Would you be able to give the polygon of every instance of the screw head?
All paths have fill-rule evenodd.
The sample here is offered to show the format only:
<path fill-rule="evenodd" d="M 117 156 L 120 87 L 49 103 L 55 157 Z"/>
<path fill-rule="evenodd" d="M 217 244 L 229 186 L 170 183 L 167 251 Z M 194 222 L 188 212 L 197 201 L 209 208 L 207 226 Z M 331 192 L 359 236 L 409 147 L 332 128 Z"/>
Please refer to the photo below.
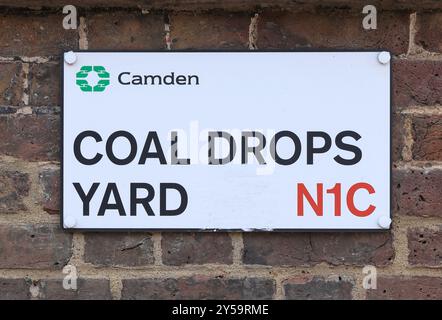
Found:
<path fill-rule="evenodd" d="M 76 219 L 74 217 L 70 216 L 68 216 L 64 221 L 64 225 L 69 228 L 73 228 L 76 224 Z"/>
<path fill-rule="evenodd" d="M 389 229 L 390 226 L 392 221 L 390 218 L 391 217 L 383 216 L 381 217 L 380 217 L 378 221 L 378 225 L 383 229 Z"/>
<path fill-rule="evenodd" d="M 389 63 L 391 59 L 391 56 L 389 52 L 383 51 L 378 54 L 378 60 L 381 64 L 385 64 L 384 65 Z"/>
<path fill-rule="evenodd" d="M 76 54 L 72 51 L 70 51 L 64 54 L 64 59 L 67 64 L 71 65 L 75 63 L 77 59 Z"/>

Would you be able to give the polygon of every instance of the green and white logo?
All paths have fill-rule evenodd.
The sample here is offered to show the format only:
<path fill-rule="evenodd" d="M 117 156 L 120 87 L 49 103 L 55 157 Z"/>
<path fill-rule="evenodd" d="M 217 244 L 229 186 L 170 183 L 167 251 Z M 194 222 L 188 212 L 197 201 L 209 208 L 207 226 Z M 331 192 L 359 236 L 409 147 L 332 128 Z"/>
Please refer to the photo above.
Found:
<path fill-rule="evenodd" d="M 82 91 L 87 92 L 103 92 L 110 83 L 110 75 L 103 66 L 82 66 L 79 72 L 76 73 L 76 83 Z M 90 85 L 87 79 L 91 72 L 95 72 L 97 74 L 99 79 L 95 86 Z"/>

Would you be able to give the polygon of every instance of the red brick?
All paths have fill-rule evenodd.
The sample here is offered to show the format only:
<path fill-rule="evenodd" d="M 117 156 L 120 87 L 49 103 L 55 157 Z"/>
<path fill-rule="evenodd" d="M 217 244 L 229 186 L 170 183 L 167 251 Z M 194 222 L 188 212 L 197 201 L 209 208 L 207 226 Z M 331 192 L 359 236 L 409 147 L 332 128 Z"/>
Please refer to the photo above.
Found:
<path fill-rule="evenodd" d="M 412 61 L 404 59 L 393 60 L 393 101 L 394 107 L 399 108 L 416 105 L 431 106 L 442 103 L 442 90 L 439 89 L 442 87 L 442 61 L 436 61 L 424 60 Z"/>
<path fill-rule="evenodd" d="M 391 233 L 385 232 L 380 233 L 272 233 L 244 233 L 243 238 L 244 243 L 243 258 L 245 264 L 277 265 L 300 266 L 311 266 L 324 262 L 335 265 L 355 265 L 360 266 L 368 264 L 379 266 L 384 266 L 390 264 L 394 256 Z"/>
<path fill-rule="evenodd" d="M 0 300 L 22 300 L 29 299 L 30 297 L 29 285 L 25 279 L 15 278 L 7 279 L 9 278 L 0 278 Z"/>
<path fill-rule="evenodd" d="M 24 75 L 21 63 L 12 62 L 10 63 L 0 63 L 0 104 L 13 105 L 18 105 L 22 104 L 23 87 Z"/>
<path fill-rule="evenodd" d="M 50 214 L 58 214 L 60 211 L 60 194 L 61 190 L 60 179 L 60 172 L 59 168 L 46 168 L 41 171 L 39 175 L 39 179 L 42 189 L 43 195 L 42 204 L 44 210 Z"/>
<path fill-rule="evenodd" d="M 417 13 L 417 32 L 415 38 L 416 43 L 421 46 L 428 51 L 442 53 L 442 44 L 441 40 L 442 36 L 442 12 L 431 12 L 426 13 Z"/>
<path fill-rule="evenodd" d="M 60 95 L 60 67 L 58 63 L 40 63 L 30 65 L 29 75 L 30 105 L 35 106 L 48 106 L 59 105 L 61 104 Z"/>
<path fill-rule="evenodd" d="M 0 213 L 15 213 L 19 211 L 23 211 L 27 209 L 23 201 L 23 198 L 29 195 L 30 186 L 29 175 L 25 173 L 17 171 L 4 170 L 0 170 Z"/>
<path fill-rule="evenodd" d="M 419 169 L 399 169 L 393 170 L 393 185 L 392 192 L 393 200 L 393 212 L 397 214 L 414 216 L 433 217 L 442 217 L 442 204 L 441 200 L 442 180 L 442 170 L 429 168 L 425 169 Z"/>
<path fill-rule="evenodd" d="M 226 10 L 245 11 L 256 10 L 266 8 L 292 10 L 310 10 L 316 7 L 324 8 L 335 7 L 340 7 L 351 8 L 359 13 L 362 7 L 367 4 L 366 0 L 313 0 L 305 1 L 281 0 L 262 0 L 258 2 L 249 0 L 226 0 L 222 1 L 212 0 L 151 0 L 143 3 L 143 8 L 150 9 L 167 10 L 210 10 L 217 9 Z M 398 9 L 442 9 L 442 3 L 438 0 L 372 0 L 370 4 L 375 5 L 379 12 L 381 8 L 387 10 Z M 137 8 L 140 4 L 140 0 L 70 0 L 70 4 L 88 8 Z M 0 5 L 6 6 L 26 8 L 44 6 L 44 7 L 59 8 L 66 4 L 61 0 L 23 0 L 19 1 L 9 0 L 0 0 Z"/>
<path fill-rule="evenodd" d="M 408 242 L 409 254 L 408 258 L 409 262 L 413 265 L 433 267 L 442 267 L 442 228 L 437 229 L 439 230 L 434 230 L 426 228 L 413 228 L 408 230 Z"/>
<path fill-rule="evenodd" d="M 77 278 L 77 289 L 73 290 L 71 289 L 67 290 L 63 288 L 63 279 L 45 279 L 36 281 L 36 285 L 38 289 L 38 299 L 51 300 L 108 300 L 112 299 L 109 280 L 105 279 L 99 279 Z"/>
<path fill-rule="evenodd" d="M 65 30 L 62 25 L 63 15 L 59 14 L 40 15 L 29 13 L 20 15 L 8 14 L 0 14 L 0 30 L 3 30 L 0 34 L 0 56 L 49 56 L 58 55 L 63 51 L 73 50 L 78 48 L 78 30 Z"/>
<path fill-rule="evenodd" d="M 48 224 L 42 224 L 32 225 L 28 224 L 22 225 L 8 225 L 2 224 L 0 227 L 0 268 L 48 269 L 59 269 L 66 265 L 72 254 L 72 234 L 62 232 L 58 225 Z"/>
<path fill-rule="evenodd" d="M 223 12 L 218 14 L 214 13 L 201 14 L 181 13 L 170 15 L 172 45 L 172 49 L 247 49 L 248 43 L 248 29 L 250 22 L 250 15 L 243 13 L 229 13 Z"/>
<path fill-rule="evenodd" d="M 415 160 L 436 161 L 442 161 L 442 116 L 433 115 L 429 116 L 418 115 L 412 118 L 413 146 L 413 157 Z"/>
<path fill-rule="evenodd" d="M 165 45 L 164 42 L 164 24 L 162 15 L 153 13 L 145 14 L 120 11 L 122 12 L 112 12 L 100 13 L 86 16 L 88 48 L 93 49 L 137 50 L 158 49 L 163 49 Z"/>
<path fill-rule="evenodd" d="M 232 264 L 232 252 L 233 248 L 230 236 L 226 233 L 163 233 L 162 238 L 162 249 L 163 255 L 162 259 L 164 264 L 169 265 L 198 264 L 213 263 L 228 264 Z"/>
<path fill-rule="evenodd" d="M 0 300 L 26 300 L 30 299 L 51 300 L 59 300 L 63 299 L 68 300 L 106 300 L 111 299 L 110 284 L 108 279 L 100 279 L 78 278 L 77 281 L 77 290 L 67 290 L 63 288 L 63 279 L 49 279 L 33 280 L 29 278 L 24 279 L 16 278 L 10 279 L 4 278 L 0 278 Z"/>
<path fill-rule="evenodd" d="M 123 279 L 122 299 L 175 299 L 179 300 L 184 299 L 228 299 L 232 300 L 245 299 L 272 299 L 275 292 L 275 281 L 271 279 L 248 277 L 250 278 L 228 278 L 220 277 L 212 278 L 205 276 L 196 276 L 188 278 L 142 279 Z"/>
<path fill-rule="evenodd" d="M 306 12 L 294 13 L 287 12 L 277 13 L 264 13 L 260 15 L 259 27 L 258 48 L 265 49 L 323 48 L 366 49 L 387 49 L 396 54 L 406 53 L 408 48 L 409 30 L 409 13 L 378 12 L 378 25 L 376 30 L 363 30 L 362 21 L 364 15 L 352 13 L 345 10 L 334 10 L 332 11 L 321 11 L 313 13 Z"/>
<path fill-rule="evenodd" d="M 293 299 L 310 300 L 348 300 L 352 298 L 352 293 L 353 283 L 348 280 L 344 280 L 340 277 L 333 279 L 328 279 L 316 276 L 314 277 L 296 277 L 283 281 L 283 286 L 286 299 L 295 300 Z"/>
<path fill-rule="evenodd" d="M 99 266 L 140 266 L 153 264 L 154 260 L 153 253 L 153 242 L 150 234 L 144 233 L 89 233 L 85 235 L 85 246 L 84 261 Z"/>
<path fill-rule="evenodd" d="M 59 117 L 52 115 L 33 115 L 4 116 L 0 117 L 0 155 L 7 155 L 32 161 L 36 161 L 40 160 L 45 161 L 58 160 L 60 150 L 59 139 L 60 131 Z"/>
<path fill-rule="evenodd" d="M 442 299 L 442 278 L 438 277 L 419 276 L 409 277 L 394 276 L 392 277 L 382 277 L 377 279 L 377 289 L 373 289 L 367 290 L 367 299 L 379 299 L 381 300 L 387 299 L 421 300 L 432 300 L 436 299 L 438 300 Z"/>

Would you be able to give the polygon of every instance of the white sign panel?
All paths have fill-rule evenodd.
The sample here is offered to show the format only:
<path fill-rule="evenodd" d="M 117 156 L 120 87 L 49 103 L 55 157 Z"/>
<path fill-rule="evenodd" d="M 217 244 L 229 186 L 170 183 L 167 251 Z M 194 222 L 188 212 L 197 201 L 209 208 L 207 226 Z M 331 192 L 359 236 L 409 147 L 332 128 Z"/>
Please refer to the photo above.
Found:
<path fill-rule="evenodd" d="M 63 99 L 63 148 L 62 173 L 63 185 L 62 224 L 65 229 L 156 230 L 285 230 L 388 229 L 390 224 L 390 55 L 386 52 L 71 52 L 64 54 Z"/>

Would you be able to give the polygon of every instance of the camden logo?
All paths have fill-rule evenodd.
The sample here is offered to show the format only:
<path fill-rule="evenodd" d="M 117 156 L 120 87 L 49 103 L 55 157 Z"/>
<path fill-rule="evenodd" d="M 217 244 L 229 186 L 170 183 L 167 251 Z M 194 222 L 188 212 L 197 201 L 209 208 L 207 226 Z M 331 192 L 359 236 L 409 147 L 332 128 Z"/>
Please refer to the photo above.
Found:
<path fill-rule="evenodd" d="M 82 91 L 87 92 L 103 92 L 110 83 L 110 75 L 103 66 L 82 66 L 79 72 L 76 73 L 76 83 Z M 98 77 L 98 81 L 95 85 L 91 85 L 88 81 L 88 76 L 95 72 Z"/>

